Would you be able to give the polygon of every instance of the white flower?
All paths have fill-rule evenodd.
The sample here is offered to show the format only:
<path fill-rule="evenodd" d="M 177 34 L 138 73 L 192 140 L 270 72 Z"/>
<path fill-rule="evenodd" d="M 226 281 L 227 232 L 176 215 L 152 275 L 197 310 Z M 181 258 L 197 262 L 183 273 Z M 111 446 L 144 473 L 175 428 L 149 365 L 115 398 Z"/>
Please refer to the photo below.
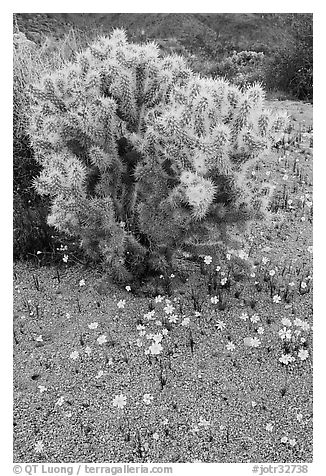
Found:
<path fill-rule="evenodd" d="M 69 257 L 67 256 L 69 255 L 64 254 L 63 258 L 62 258 L 65 263 L 67 263 Z"/>
<path fill-rule="evenodd" d="M 151 404 L 152 400 L 153 400 L 153 396 L 150 394 L 144 394 L 143 399 L 144 403 L 147 405 Z"/>
<path fill-rule="evenodd" d="M 231 254 L 229 253 L 226 254 L 226 259 L 229 260 L 231 259 Z"/>
<path fill-rule="evenodd" d="M 231 342 L 229 342 L 226 346 L 227 350 L 231 351 L 232 353 L 235 349 L 235 344 Z"/>
<path fill-rule="evenodd" d="M 104 371 L 103 370 L 99 370 L 98 374 L 94 377 L 97 379 L 103 376 L 104 375 Z"/>
<path fill-rule="evenodd" d="M 283 177 L 283 180 L 287 181 L 289 177 L 286 173 Z"/>
<path fill-rule="evenodd" d="M 289 439 L 289 443 L 293 448 L 296 444 L 296 441 L 293 437 L 293 439 Z"/>
<path fill-rule="evenodd" d="M 43 253 L 41 251 L 37 251 L 36 255 L 37 254 L 38 255 Z"/>
<path fill-rule="evenodd" d="M 273 298 L 273 302 L 276 303 L 280 303 L 281 301 L 281 297 L 278 295 L 274 295 Z"/>
<path fill-rule="evenodd" d="M 273 424 L 269 422 L 270 423 L 267 423 L 265 428 L 267 429 L 265 430 L 271 432 L 273 430 L 274 426 Z"/>
<path fill-rule="evenodd" d="M 259 327 L 257 330 L 257 333 L 261 335 L 264 334 L 264 328 L 263 327 Z"/>
<path fill-rule="evenodd" d="M 281 438 L 281 443 L 286 444 L 288 441 L 288 437 L 284 436 Z"/>
<path fill-rule="evenodd" d="M 113 400 L 112 404 L 119 409 L 123 409 L 126 404 L 127 397 L 122 394 L 115 396 L 115 398 Z"/>
<path fill-rule="evenodd" d="M 97 329 L 98 325 L 98 322 L 93 322 L 88 325 L 89 329 L 93 329 L 91 330 Z"/>
<path fill-rule="evenodd" d="M 212 257 L 208 255 L 204 257 L 204 261 L 206 265 L 208 265 L 212 263 Z"/>
<path fill-rule="evenodd" d="M 80 287 L 85 286 L 85 281 L 86 280 L 82 279 L 79 281 L 79 285 Z"/>
<path fill-rule="evenodd" d="M 188 326 L 190 322 L 190 318 L 188 317 L 186 317 L 186 319 L 185 317 L 181 323 L 182 326 Z"/>
<path fill-rule="evenodd" d="M 220 300 L 216 297 L 218 296 L 212 296 L 210 300 L 212 304 L 217 304 L 219 301 Z"/>
<path fill-rule="evenodd" d="M 270 269 L 269 274 L 271 277 L 275 275 L 275 270 L 271 270 Z"/>
<path fill-rule="evenodd" d="M 151 310 L 153 311 L 150 311 L 145 314 L 144 313 L 144 318 L 146 318 L 148 320 L 154 320 L 155 310 Z"/>
<path fill-rule="evenodd" d="M 125 299 L 121 300 L 117 303 L 117 307 L 120 309 L 123 309 L 125 306 L 125 300 L 123 300 Z"/>
<path fill-rule="evenodd" d="M 251 338 L 251 346 L 256 348 L 260 346 L 261 345 L 261 341 L 256 337 L 252 337 L 254 338 Z"/>
<path fill-rule="evenodd" d="M 162 422 L 163 425 L 168 425 L 169 422 L 167 418 L 164 418 Z"/>
<path fill-rule="evenodd" d="M 292 336 L 292 334 L 291 330 L 285 327 L 282 329 L 280 329 L 278 333 L 280 337 L 282 340 L 286 339 L 290 340 Z"/>
<path fill-rule="evenodd" d="M 240 316 L 239 318 L 244 321 L 248 320 L 249 319 L 249 315 L 245 312 L 243 312 Z"/>
<path fill-rule="evenodd" d="M 196 318 L 201 317 L 201 313 L 197 311 L 195 311 L 195 317 L 198 317 Z"/>
<path fill-rule="evenodd" d="M 142 337 L 146 335 L 146 331 L 144 330 L 140 331 L 139 332 L 139 336 Z"/>
<path fill-rule="evenodd" d="M 224 321 L 218 320 L 216 325 L 217 329 L 218 329 L 222 331 L 226 326 L 227 325 L 223 322 Z"/>
<path fill-rule="evenodd" d="M 47 388 L 44 386 L 43 385 L 39 385 L 38 387 L 41 394 L 46 391 L 47 391 Z"/>
<path fill-rule="evenodd" d="M 136 329 L 138 330 L 136 331 L 141 331 L 145 329 L 145 326 L 140 324 L 138 325 L 137 325 Z"/>
<path fill-rule="evenodd" d="M 159 295 L 155 297 L 155 302 L 157 303 L 161 303 L 163 301 L 163 297 L 160 295 Z"/>
<path fill-rule="evenodd" d="M 217 272 L 221 270 L 221 267 L 219 266 L 217 266 L 216 269 Z"/>
<path fill-rule="evenodd" d="M 102 335 L 98 337 L 97 340 L 98 344 L 101 345 L 107 342 L 107 337 L 106 335 Z"/>
<path fill-rule="evenodd" d="M 128 285 L 125 287 L 126 291 L 130 292 L 131 291 L 131 287 L 132 286 Z"/>
<path fill-rule="evenodd" d="M 152 355 L 156 355 L 160 354 L 163 349 L 162 345 L 160 343 L 154 342 L 149 348 L 149 350 Z"/>
<path fill-rule="evenodd" d="M 226 284 L 227 280 L 226 276 L 225 278 L 222 278 L 221 283 L 222 287 L 223 286 Z"/>
<path fill-rule="evenodd" d="M 307 359 L 309 355 L 309 352 L 305 349 L 301 348 L 298 353 L 298 357 L 299 357 L 301 361 L 303 361 Z"/>
<path fill-rule="evenodd" d="M 174 278 L 175 276 L 176 275 L 172 274 L 171 273 L 170 278 Z"/>
<path fill-rule="evenodd" d="M 289 354 L 281 354 L 283 355 L 279 358 L 279 362 L 285 365 L 289 365 L 288 364 L 293 361 L 293 357 Z"/>
<path fill-rule="evenodd" d="M 38 336 L 35 340 L 38 342 L 43 342 L 43 338 L 41 334 L 40 336 Z"/>
<path fill-rule="evenodd" d="M 307 322 L 303 321 L 302 320 L 301 326 L 302 330 L 307 331 L 310 329 L 310 326 Z"/>
<path fill-rule="evenodd" d="M 37 441 L 37 443 L 35 445 L 35 451 L 36 453 L 40 453 L 43 452 L 44 448 L 44 445 L 42 441 Z"/>
<path fill-rule="evenodd" d="M 152 338 L 155 342 L 160 343 L 162 341 L 163 337 L 164 336 L 160 333 L 156 334 L 154 334 L 153 333 Z"/>
<path fill-rule="evenodd" d="M 159 435 L 156 431 L 152 436 L 153 436 L 153 439 L 158 440 L 159 439 Z"/>
<path fill-rule="evenodd" d="M 301 282 L 301 287 L 302 289 L 306 289 L 307 287 L 307 283 L 305 282 Z"/>
<path fill-rule="evenodd" d="M 169 329 L 165 328 L 162 330 L 162 333 L 165 337 L 168 333 L 168 330 Z"/>
<path fill-rule="evenodd" d="M 88 345 L 85 349 L 85 353 L 89 356 L 90 355 L 92 351 L 90 347 Z"/>
<path fill-rule="evenodd" d="M 70 313 L 67 312 L 66 314 L 66 318 L 69 320 L 71 316 Z"/>
<path fill-rule="evenodd" d="M 256 277 L 255 271 L 254 273 L 253 271 L 250 275 L 251 279 L 252 278 Z"/>
<path fill-rule="evenodd" d="M 168 315 L 173 313 L 174 309 L 174 308 L 171 304 L 167 304 L 164 308 L 165 313 L 168 314 Z"/>
<path fill-rule="evenodd" d="M 307 250 L 309 253 L 313 253 L 313 247 L 312 246 L 308 246 Z"/>
<path fill-rule="evenodd" d="M 253 314 L 250 319 L 252 323 L 256 323 L 260 321 L 260 319 L 258 315 L 257 314 Z"/>
<path fill-rule="evenodd" d="M 284 326 L 291 327 L 292 325 L 291 320 L 288 318 L 282 318 L 281 322 Z"/>
<path fill-rule="evenodd" d="M 70 354 L 70 358 L 73 360 L 77 360 L 79 357 L 79 353 L 78 351 L 74 351 Z"/>
<path fill-rule="evenodd" d="M 262 259 L 262 263 L 265 265 L 268 263 L 269 259 L 267 257 L 263 257 Z"/>
<path fill-rule="evenodd" d="M 173 314 L 169 316 L 168 319 L 170 323 L 175 323 L 179 320 L 178 319 L 177 315 Z"/>
<path fill-rule="evenodd" d="M 289 283 L 289 286 L 294 287 L 295 285 L 295 283 L 293 281 Z"/>
<path fill-rule="evenodd" d="M 257 403 L 254 401 L 252 401 L 251 404 L 253 408 L 257 406 Z"/>

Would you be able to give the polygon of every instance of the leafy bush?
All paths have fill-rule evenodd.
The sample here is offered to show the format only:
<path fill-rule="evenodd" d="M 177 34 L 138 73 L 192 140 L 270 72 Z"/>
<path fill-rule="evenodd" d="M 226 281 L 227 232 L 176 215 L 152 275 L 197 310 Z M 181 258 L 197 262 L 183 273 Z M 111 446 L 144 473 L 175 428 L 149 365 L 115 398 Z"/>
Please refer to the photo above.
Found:
<path fill-rule="evenodd" d="M 265 58 L 264 53 L 252 51 L 242 51 L 238 52 L 234 51 L 232 55 L 225 58 L 220 62 L 216 64 L 211 68 L 210 73 L 214 76 L 221 76 L 226 78 L 226 79 L 239 86 L 243 86 L 257 82 L 264 82 L 264 70 Z"/>
<path fill-rule="evenodd" d="M 294 14 L 286 17 L 285 21 L 291 25 L 289 27 L 292 34 L 288 36 L 285 46 L 275 52 L 267 70 L 266 79 L 268 87 L 272 89 L 279 89 L 290 93 L 299 99 L 312 101 L 313 95 L 313 27 L 311 14 Z"/>
<path fill-rule="evenodd" d="M 204 241 L 215 244 L 226 238 L 232 224 L 242 225 L 251 219 L 262 216 L 267 198 L 247 176 L 248 169 L 279 137 L 286 123 L 286 115 L 263 110 L 264 93 L 260 86 L 254 85 L 243 92 L 225 81 L 202 78 L 188 69 L 183 58 L 175 55 L 160 57 L 156 44 L 139 45 L 128 43 L 124 32 L 116 29 L 110 37 L 103 37 L 61 70 L 43 77 L 41 83 L 31 88 L 33 103 L 30 130 L 35 157 L 43 169 L 35 183 L 38 193 L 52 197 L 52 204 L 48 222 L 59 230 L 79 238 L 86 253 L 96 260 L 101 259 L 116 279 L 125 281 L 152 271 L 162 272 L 171 266 L 174 252 L 181 247 L 193 246 Z"/>

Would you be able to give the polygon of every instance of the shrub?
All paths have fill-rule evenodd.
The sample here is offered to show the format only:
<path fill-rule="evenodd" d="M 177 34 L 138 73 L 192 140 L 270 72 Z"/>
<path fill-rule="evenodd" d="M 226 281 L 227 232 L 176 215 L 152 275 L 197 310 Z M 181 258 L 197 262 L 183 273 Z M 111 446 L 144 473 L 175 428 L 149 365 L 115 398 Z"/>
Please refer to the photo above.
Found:
<path fill-rule="evenodd" d="M 51 196 L 52 204 L 48 222 L 59 230 L 79 238 L 86 253 L 96 260 L 101 259 L 116 279 L 125 281 L 152 271 L 161 272 L 171 266 L 174 250 L 205 241 L 215 243 L 225 239 L 233 224 L 243 225 L 249 220 L 262 215 L 266 197 L 247 176 L 248 169 L 279 137 L 286 123 L 286 115 L 263 110 L 264 93 L 260 86 L 254 85 L 243 92 L 225 81 L 202 78 L 187 68 L 183 58 L 174 55 L 161 58 L 154 42 L 143 45 L 128 43 L 123 30 L 115 30 L 109 38 L 103 37 L 64 68 L 43 78 L 41 83 L 30 89 L 34 101 L 30 131 L 35 157 L 43 168 L 35 183 L 38 193 Z"/>
<path fill-rule="evenodd" d="M 284 46 L 276 51 L 266 73 L 266 79 L 268 87 L 272 89 L 279 89 L 290 93 L 299 99 L 312 101 L 313 95 L 313 27 L 311 14 L 294 14 L 288 16 L 285 21 L 290 23 L 289 27 L 291 34 L 288 38 Z"/>
<path fill-rule="evenodd" d="M 263 52 L 245 51 L 238 52 L 234 51 L 232 55 L 225 58 L 213 66 L 210 71 L 210 74 L 224 77 L 228 80 L 237 85 L 243 87 L 243 86 L 257 82 L 264 82 L 264 71 L 265 57 Z"/>

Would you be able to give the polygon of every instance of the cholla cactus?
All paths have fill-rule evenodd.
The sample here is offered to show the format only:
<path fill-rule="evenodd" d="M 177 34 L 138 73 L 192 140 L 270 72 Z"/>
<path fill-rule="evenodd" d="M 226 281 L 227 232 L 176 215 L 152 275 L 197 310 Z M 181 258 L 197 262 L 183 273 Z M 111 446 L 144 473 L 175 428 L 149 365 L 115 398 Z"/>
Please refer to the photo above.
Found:
<path fill-rule="evenodd" d="M 128 42 L 123 30 L 115 30 L 110 37 L 104 37 L 78 56 L 76 61 L 45 77 L 41 83 L 31 88 L 33 103 L 30 131 L 36 158 L 44 169 L 35 184 L 39 192 L 52 196 L 52 211 L 48 222 L 59 229 L 80 238 L 82 246 L 93 258 L 103 258 L 118 279 L 128 279 L 140 269 L 144 272 L 158 263 L 167 265 L 174 250 L 201 233 L 203 238 L 212 228 L 221 232 L 226 225 L 256 216 L 259 193 L 253 191 L 246 174 L 247 164 L 259 159 L 260 154 L 269 149 L 284 127 L 287 117 L 263 109 L 264 95 L 260 86 L 254 85 L 243 91 L 221 79 L 213 80 L 200 77 L 187 68 L 183 58 L 174 55 L 161 58 L 156 44 L 136 45 Z"/>

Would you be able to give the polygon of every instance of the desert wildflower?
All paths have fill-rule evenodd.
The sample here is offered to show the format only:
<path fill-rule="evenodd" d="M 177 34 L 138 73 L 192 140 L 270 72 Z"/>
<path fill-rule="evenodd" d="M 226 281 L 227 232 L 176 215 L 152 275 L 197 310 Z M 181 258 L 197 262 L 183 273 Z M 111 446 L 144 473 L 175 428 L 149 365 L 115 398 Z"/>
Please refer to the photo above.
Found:
<path fill-rule="evenodd" d="M 281 322 L 284 326 L 289 327 L 293 326 L 292 325 L 292 323 L 290 319 L 288 318 L 282 318 Z"/>
<path fill-rule="evenodd" d="M 301 361 L 303 361 L 307 359 L 309 355 L 309 352 L 305 349 L 301 348 L 298 353 L 298 357 L 299 357 Z"/>
<path fill-rule="evenodd" d="M 65 263 L 67 263 L 69 258 L 69 256 L 65 254 L 64 254 L 63 258 L 62 258 Z"/>
<path fill-rule="evenodd" d="M 267 257 L 263 257 L 262 259 L 262 263 L 265 265 L 268 263 L 269 259 Z"/>
<path fill-rule="evenodd" d="M 43 342 L 43 338 L 41 334 L 40 336 L 38 336 L 35 340 L 38 342 Z"/>
<path fill-rule="evenodd" d="M 162 330 L 162 333 L 165 337 L 168 333 L 168 330 L 169 329 L 165 328 Z"/>
<path fill-rule="evenodd" d="M 181 323 L 182 326 L 188 326 L 190 322 L 190 318 L 188 317 L 187 317 L 183 319 Z"/>
<path fill-rule="evenodd" d="M 273 424 L 269 422 L 270 423 L 267 423 L 265 428 L 267 429 L 265 430 L 271 432 L 273 430 L 274 426 Z"/>
<path fill-rule="evenodd" d="M 98 325 L 98 322 L 93 322 L 88 325 L 89 329 L 93 330 L 97 329 Z"/>
<path fill-rule="evenodd" d="M 171 323 L 175 323 L 179 320 L 178 319 L 177 315 L 173 314 L 171 314 L 168 318 L 169 322 Z"/>
<path fill-rule="evenodd" d="M 261 341 L 256 337 L 252 337 L 254 338 L 251 338 L 251 346 L 256 348 L 260 346 L 261 345 Z"/>
<path fill-rule="evenodd" d="M 125 288 L 127 292 L 130 292 L 131 290 L 131 286 L 129 285 L 128 284 Z"/>
<path fill-rule="evenodd" d="M 289 443 L 293 448 L 296 444 L 296 441 L 293 437 L 293 439 L 289 439 Z"/>
<path fill-rule="evenodd" d="M 164 308 L 164 312 L 169 315 L 170 314 L 172 314 L 174 310 L 174 308 L 171 304 L 167 304 Z"/>
<path fill-rule="evenodd" d="M 239 318 L 244 321 L 245 321 L 249 319 L 249 315 L 245 312 L 241 314 Z"/>
<path fill-rule="evenodd" d="M 156 342 L 158 343 L 162 341 L 163 337 L 164 336 L 160 333 L 156 334 L 152 334 L 152 339 Z"/>
<path fill-rule="evenodd" d="M 276 303 L 280 303 L 281 301 L 281 297 L 278 295 L 274 295 L 273 298 L 273 302 Z"/>
<path fill-rule="evenodd" d="M 113 400 L 112 404 L 119 409 L 123 409 L 125 407 L 126 403 L 127 397 L 122 394 L 115 396 L 115 398 Z"/>
<path fill-rule="evenodd" d="M 97 340 L 98 344 L 101 345 L 107 342 L 107 337 L 106 335 L 102 335 L 98 337 Z"/>
<path fill-rule="evenodd" d="M 138 347 L 142 347 L 143 343 L 142 343 L 141 339 L 137 338 L 139 339 L 136 339 L 135 343 Z"/>
<path fill-rule="evenodd" d="M 100 378 L 104 375 L 104 371 L 103 370 L 99 370 L 98 374 L 94 377 L 97 379 Z"/>
<path fill-rule="evenodd" d="M 235 344 L 231 342 L 229 342 L 226 346 L 227 350 L 231 351 L 232 353 L 235 349 Z"/>
<path fill-rule="evenodd" d="M 221 284 L 223 287 L 226 283 L 227 282 L 227 278 L 225 277 L 223 279 L 222 277 L 220 284 L 221 282 Z"/>
<path fill-rule="evenodd" d="M 264 334 L 264 328 L 260 326 L 257 330 L 257 333 L 261 335 Z"/>
<path fill-rule="evenodd" d="M 219 320 L 218 320 L 216 325 L 217 329 L 222 331 L 226 326 L 226 325 L 223 321 Z"/>
<path fill-rule="evenodd" d="M 212 304 L 217 304 L 219 301 L 220 300 L 216 297 L 218 296 L 212 296 L 210 300 Z"/>
<path fill-rule="evenodd" d="M 195 317 L 198 317 L 196 318 L 201 317 L 201 313 L 197 311 L 195 313 Z"/>
<path fill-rule="evenodd" d="M 292 362 L 293 362 L 294 358 L 289 354 L 281 354 L 283 355 L 279 358 L 279 362 L 285 365 L 287 365 Z"/>
<path fill-rule="evenodd" d="M 198 424 L 198 427 L 203 427 L 204 429 L 208 429 L 210 426 L 210 422 L 205 419 L 202 417 L 200 417 L 200 420 Z"/>
<path fill-rule="evenodd" d="M 207 266 L 208 265 L 212 263 L 212 257 L 208 255 L 204 257 L 204 262 Z"/>
<path fill-rule="evenodd" d="M 303 417 L 304 416 L 300 413 L 299 412 L 296 416 L 297 421 L 300 422 L 302 421 Z"/>
<path fill-rule="evenodd" d="M 302 289 L 306 289 L 307 287 L 307 283 L 305 282 L 301 282 L 301 287 Z"/>
<path fill-rule="evenodd" d="M 90 347 L 88 345 L 85 349 L 85 353 L 89 356 L 90 355 L 92 351 Z"/>
<path fill-rule="evenodd" d="M 257 314 L 253 314 L 250 319 L 252 323 L 256 323 L 260 321 L 260 319 L 258 315 Z"/>
<path fill-rule="evenodd" d="M 273 269 L 269 271 L 269 274 L 272 278 L 275 274 L 275 269 L 274 271 Z"/>
<path fill-rule="evenodd" d="M 79 357 L 79 353 L 78 351 L 74 351 L 70 354 L 70 358 L 73 360 L 77 360 Z"/>
<path fill-rule="evenodd" d="M 144 394 L 143 399 L 144 403 L 147 405 L 151 404 L 152 400 L 153 400 L 153 396 L 150 394 Z"/>
<path fill-rule="evenodd" d="M 279 330 L 279 335 L 282 340 L 286 339 L 290 340 L 292 336 L 292 334 L 291 330 L 284 327 L 284 328 Z"/>
<path fill-rule="evenodd" d="M 231 254 L 229 253 L 226 254 L 226 259 L 229 260 L 231 259 Z"/>
<path fill-rule="evenodd" d="M 152 355 L 156 355 L 160 354 L 163 349 L 162 345 L 159 343 L 158 342 L 154 342 L 149 348 L 149 350 Z"/>
<path fill-rule="evenodd" d="M 163 297 L 160 295 L 159 295 L 155 297 L 155 302 L 157 303 L 161 303 L 163 301 Z"/>
<path fill-rule="evenodd" d="M 38 453 L 42 453 L 44 450 L 44 445 L 42 441 L 37 441 L 37 443 L 35 445 L 35 452 Z"/>
<path fill-rule="evenodd" d="M 140 324 L 138 325 L 137 325 L 136 329 L 138 330 L 136 331 L 141 331 L 145 329 L 145 326 Z"/>
<path fill-rule="evenodd" d="M 47 388 L 44 386 L 43 385 L 39 385 L 38 387 L 41 394 L 46 391 L 47 391 Z"/>
<path fill-rule="evenodd" d="M 240 250 L 238 254 L 239 258 L 243 260 L 248 260 L 249 257 L 248 252 L 247 254 L 244 250 Z"/>
<path fill-rule="evenodd" d="M 125 300 L 120 300 L 117 304 L 117 306 L 119 309 L 123 309 L 125 306 Z"/>
<path fill-rule="evenodd" d="M 281 439 L 281 443 L 286 444 L 288 441 L 288 437 L 287 436 L 283 436 Z"/>
<path fill-rule="evenodd" d="M 84 279 L 82 279 L 79 281 L 79 286 L 81 287 L 86 285 L 84 284 L 86 284 Z"/>
<path fill-rule="evenodd" d="M 152 436 L 154 437 L 152 438 L 156 440 L 156 442 L 159 438 L 159 435 L 156 431 Z"/>

